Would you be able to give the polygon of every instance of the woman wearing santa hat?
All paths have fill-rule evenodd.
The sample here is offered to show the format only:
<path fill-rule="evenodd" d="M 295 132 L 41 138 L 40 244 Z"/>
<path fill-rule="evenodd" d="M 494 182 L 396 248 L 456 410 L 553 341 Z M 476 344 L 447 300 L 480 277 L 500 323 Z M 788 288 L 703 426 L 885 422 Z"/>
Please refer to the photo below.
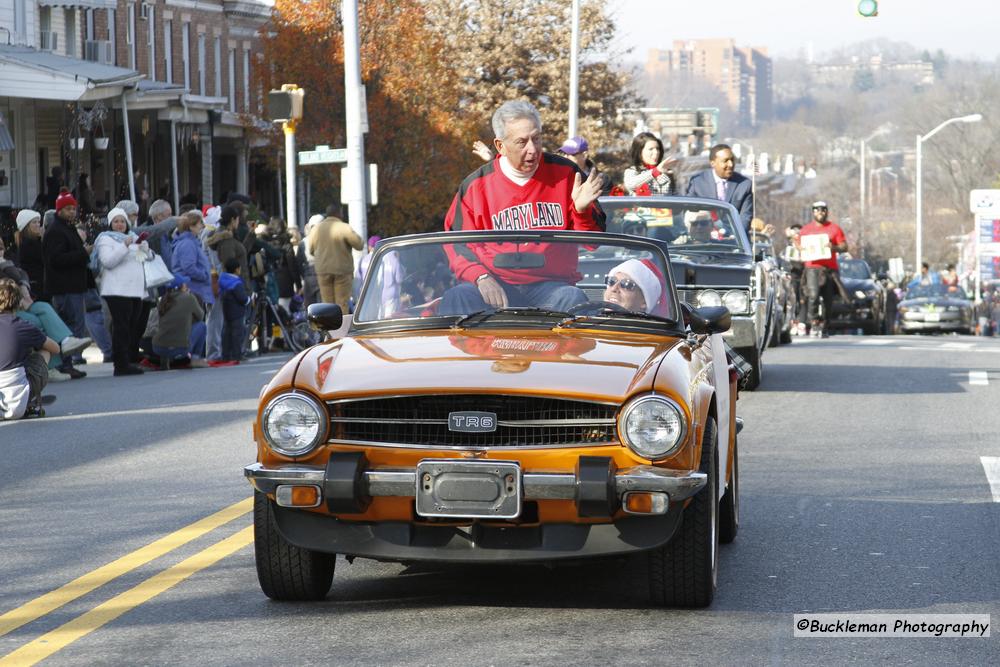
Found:
<path fill-rule="evenodd" d="M 606 279 L 605 301 L 619 305 L 627 310 L 661 315 L 665 304 L 665 283 L 662 272 L 653 262 L 647 259 L 643 260 L 630 259 L 610 269 Z"/>

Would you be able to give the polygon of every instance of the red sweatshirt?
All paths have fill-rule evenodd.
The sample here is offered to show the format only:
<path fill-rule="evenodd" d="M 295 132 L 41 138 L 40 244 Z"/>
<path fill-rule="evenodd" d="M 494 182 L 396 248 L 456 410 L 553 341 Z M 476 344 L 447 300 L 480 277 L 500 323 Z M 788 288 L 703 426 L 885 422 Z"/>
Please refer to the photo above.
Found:
<path fill-rule="evenodd" d="M 499 156 L 467 177 L 456 195 L 445 219 L 445 231 L 570 229 L 574 230 L 603 231 L 600 213 L 596 206 L 584 213 L 577 212 L 571 197 L 577 166 L 566 159 L 546 153 L 532 178 L 522 187 L 504 175 L 499 165 Z M 577 249 L 571 244 L 558 244 L 550 249 L 546 243 L 531 248 L 547 256 L 544 268 L 528 270 L 502 269 L 494 266 L 492 259 L 497 253 L 518 251 L 516 244 L 485 243 L 459 247 L 445 246 L 452 268 L 457 279 L 473 282 L 481 275 L 489 273 L 506 282 L 515 285 L 554 280 L 577 282 L 579 278 L 577 271 Z"/>

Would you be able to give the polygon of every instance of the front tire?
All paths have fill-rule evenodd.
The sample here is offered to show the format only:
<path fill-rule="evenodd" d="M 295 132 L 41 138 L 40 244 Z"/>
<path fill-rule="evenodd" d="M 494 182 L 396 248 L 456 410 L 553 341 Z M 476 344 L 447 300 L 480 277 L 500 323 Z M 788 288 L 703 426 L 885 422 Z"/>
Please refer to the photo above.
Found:
<path fill-rule="evenodd" d="M 709 419 L 705 426 L 700 469 L 708 474 L 707 485 L 695 495 L 684 510 L 680 525 L 672 539 L 664 546 L 640 554 L 640 565 L 644 565 L 650 601 L 657 606 L 683 607 L 688 608 L 706 607 L 711 604 L 717 585 L 717 572 L 719 537 L 718 465 L 717 431 L 714 419 Z"/>
<path fill-rule="evenodd" d="M 271 599 L 283 601 L 312 601 L 324 599 L 330 589 L 335 569 L 336 555 L 311 551 L 290 544 L 282 537 L 275 524 L 272 501 L 263 493 L 254 492 L 254 543 L 256 567 L 261 590 Z"/>

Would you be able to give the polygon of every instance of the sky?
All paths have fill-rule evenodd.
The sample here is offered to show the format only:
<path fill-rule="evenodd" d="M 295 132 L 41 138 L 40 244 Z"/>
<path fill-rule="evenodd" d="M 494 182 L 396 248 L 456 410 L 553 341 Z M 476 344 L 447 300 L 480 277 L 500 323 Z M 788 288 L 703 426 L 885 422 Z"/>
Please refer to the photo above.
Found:
<path fill-rule="evenodd" d="M 607 0 L 618 29 L 617 46 L 634 48 L 628 60 L 644 61 L 649 48 L 669 48 L 674 39 L 733 37 L 739 46 L 764 46 L 774 56 L 794 57 L 806 53 L 811 43 L 817 57 L 828 51 L 857 42 L 880 37 L 910 43 L 922 49 L 943 50 L 951 57 L 993 60 L 1000 56 L 1000 39 L 996 36 L 1000 22 L 1000 3 L 995 0 L 878 0 L 878 17 L 864 18 L 857 14 L 857 0 Z"/>

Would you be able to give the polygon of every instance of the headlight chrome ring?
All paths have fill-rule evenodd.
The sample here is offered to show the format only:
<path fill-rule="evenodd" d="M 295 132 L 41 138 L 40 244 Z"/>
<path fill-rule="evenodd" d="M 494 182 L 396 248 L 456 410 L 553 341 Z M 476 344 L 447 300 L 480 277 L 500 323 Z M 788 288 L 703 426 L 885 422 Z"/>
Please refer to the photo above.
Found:
<path fill-rule="evenodd" d="M 642 396 L 628 403 L 622 411 L 619 420 L 619 431 L 623 441 L 635 454 L 651 460 L 663 458 L 675 452 L 687 435 L 688 425 L 685 413 L 675 401 L 663 396 L 650 394 Z"/>
<path fill-rule="evenodd" d="M 269 446 L 277 453 L 291 457 L 299 457 L 309 452 L 322 442 L 328 431 L 329 419 L 325 407 L 310 395 L 302 393 L 285 393 L 277 396 L 268 403 L 261 416 L 261 430 Z"/>

